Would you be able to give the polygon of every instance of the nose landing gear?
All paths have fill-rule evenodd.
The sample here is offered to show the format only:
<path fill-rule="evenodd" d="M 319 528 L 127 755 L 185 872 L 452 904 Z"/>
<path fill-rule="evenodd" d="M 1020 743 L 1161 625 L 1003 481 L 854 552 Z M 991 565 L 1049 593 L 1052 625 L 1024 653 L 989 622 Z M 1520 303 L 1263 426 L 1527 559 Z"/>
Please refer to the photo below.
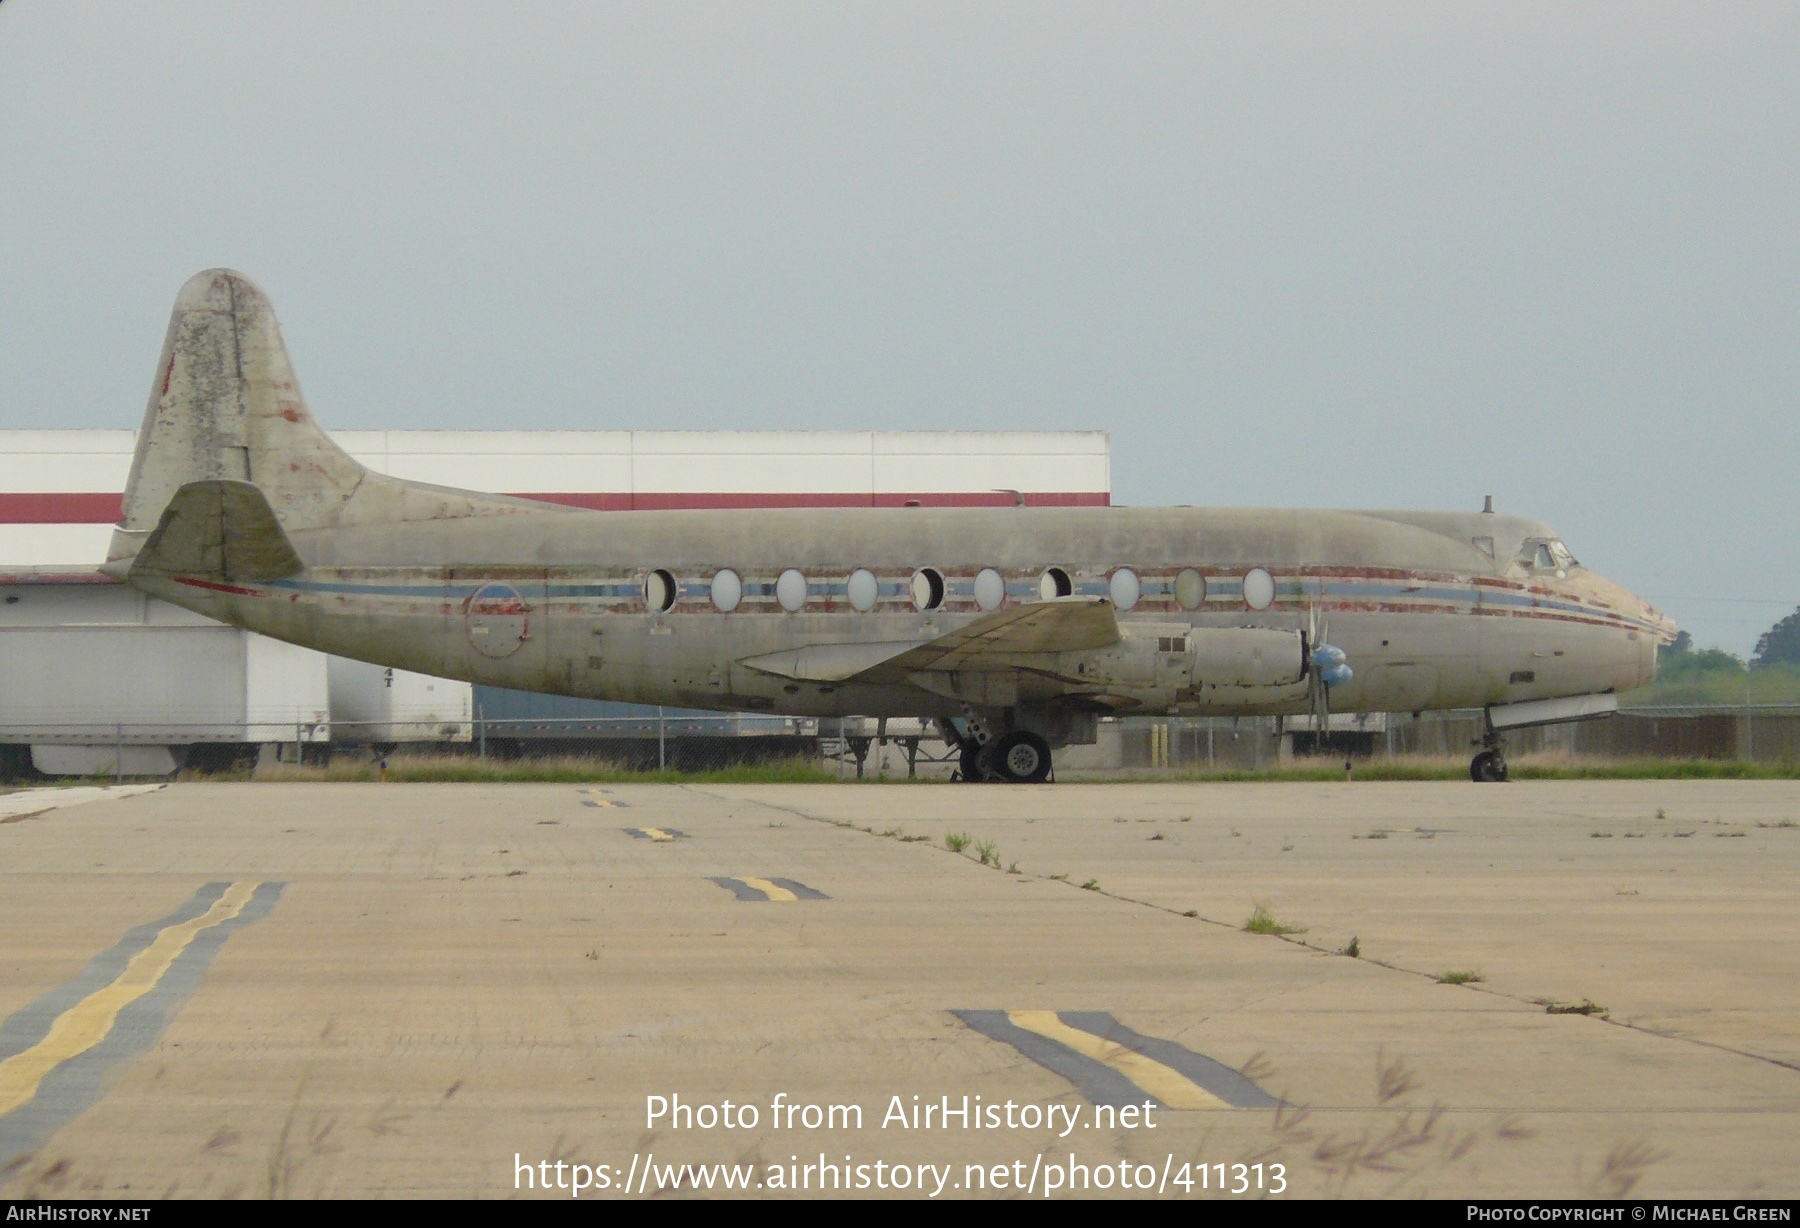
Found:
<path fill-rule="evenodd" d="M 1484 734 L 1482 740 L 1483 750 L 1475 755 L 1470 766 L 1471 780 L 1478 783 L 1498 783 L 1508 781 L 1508 767 L 1504 752 L 1504 743 L 1499 731 L 1495 729 L 1490 713 L 1484 713 Z"/>
<path fill-rule="evenodd" d="M 1475 782 L 1504 782 L 1508 780 L 1508 765 L 1502 752 L 1498 747 L 1484 750 L 1476 755 L 1471 762 L 1470 770 L 1471 780 Z"/>

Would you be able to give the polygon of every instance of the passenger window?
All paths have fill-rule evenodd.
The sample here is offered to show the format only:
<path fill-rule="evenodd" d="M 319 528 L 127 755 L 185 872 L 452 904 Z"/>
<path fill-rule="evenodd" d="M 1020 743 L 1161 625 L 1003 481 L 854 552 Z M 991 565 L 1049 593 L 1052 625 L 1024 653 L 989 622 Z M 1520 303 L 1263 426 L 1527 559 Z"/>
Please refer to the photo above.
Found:
<path fill-rule="evenodd" d="M 910 588 L 915 608 L 921 612 L 929 612 L 941 607 L 945 597 L 945 585 L 941 573 L 934 568 L 927 567 L 916 572 L 911 581 Z"/>
<path fill-rule="evenodd" d="M 1184 610 L 1195 610 L 1204 602 L 1206 595 L 1206 586 L 1204 578 L 1197 570 L 1188 567 L 1177 574 L 1174 584 L 1174 592 L 1177 603 Z"/>
<path fill-rule="evenodd" d="M 1006 593 L 1004 579 L 996 569 L 986 568 L 977 573 L 973 586 L 973 592 L 978 607 L 984 611 L 996 610 L 1003 603 Z"/>
<path fill-rule="evenodd" d="M 1136 605 L 1141 595 L 1141 587 L 1139 578 L 1135 572 L 1126 568 L 1120 568 L 1112 574 L 1109 587 L 1111 599 L 1116 608 L 1122 611 L 1128 611 Z"/>

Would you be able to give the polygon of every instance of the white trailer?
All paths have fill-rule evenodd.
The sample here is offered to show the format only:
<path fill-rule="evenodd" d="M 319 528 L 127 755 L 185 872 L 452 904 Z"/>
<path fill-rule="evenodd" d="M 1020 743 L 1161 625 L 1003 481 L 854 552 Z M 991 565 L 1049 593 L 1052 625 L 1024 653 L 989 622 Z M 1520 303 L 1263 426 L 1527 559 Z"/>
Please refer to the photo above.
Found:
<path fill-rule="evenodd" d="M 190 748 L 207 745 L 321 743 L 331 738 L 326 655 L 234 629 L 110 584 L 94 584 L 83 573 L 14 573 L 0 576 L 0 743 L 30 746 L 33 765 L 51 775 L 168 774 L 188 759 Z"/>
<path fill-rule="evenodd" d="M 470 743 L 472 736 L 472 685 L 333 656 L 327 662 L 333 743 L 340 744 L 382 745 L 406 742 Z"/>

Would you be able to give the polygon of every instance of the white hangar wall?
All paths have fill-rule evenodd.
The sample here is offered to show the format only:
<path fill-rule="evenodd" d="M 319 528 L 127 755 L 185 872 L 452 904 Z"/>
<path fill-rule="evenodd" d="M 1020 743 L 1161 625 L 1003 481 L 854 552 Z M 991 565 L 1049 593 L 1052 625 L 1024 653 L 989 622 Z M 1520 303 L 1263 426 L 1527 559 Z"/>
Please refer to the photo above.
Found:
<path fill-rule="evenodd" d="M 329 741 L 468 741 L 475 698 L 470 685 L 341 660 L 230 628 L 111 584 L 93 570 L 104 557 L 135 449 L 134 431 L 0 430 L 0 745 L 29 746 L 38 769 L 63 774 L 168 772 L 185 746 Z M 1104 432 L 1010 432 L 346 431 L 332 437 L 370 469 L 420 481 L 519 495 L 595 510 L 809 506 L 905 506 L 1108 505 L 1111 487 L 1109 439 Z"/>

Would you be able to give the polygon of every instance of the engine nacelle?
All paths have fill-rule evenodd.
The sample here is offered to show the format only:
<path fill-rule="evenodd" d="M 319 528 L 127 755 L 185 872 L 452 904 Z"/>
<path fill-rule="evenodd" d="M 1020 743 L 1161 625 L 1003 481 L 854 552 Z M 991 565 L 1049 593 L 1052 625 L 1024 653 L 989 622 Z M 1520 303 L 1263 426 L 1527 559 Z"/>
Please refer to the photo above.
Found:
<path fill-rule="evenodd" d="M 1264 628 L 1195 628 L 1189 633 L 1195 685 L 1283 690 L 1306 681 L 1305 641 L 1301 632 Z"/>
<path fill-rule="evenodd" d="M 1121 642 L 1105 649 L 1071 655 L 1066 672 L 1095 691 L 1134 699 L 1147 706 L 1166 707 L 1203 694 L 1208 702 L 1251 705 L 1286 702 L 1306 687 L 1305 643 L 1301 632 L 1264 628 L 1217 628 L 1172 624 L 1127 623 L 1121 626 Z"/>

